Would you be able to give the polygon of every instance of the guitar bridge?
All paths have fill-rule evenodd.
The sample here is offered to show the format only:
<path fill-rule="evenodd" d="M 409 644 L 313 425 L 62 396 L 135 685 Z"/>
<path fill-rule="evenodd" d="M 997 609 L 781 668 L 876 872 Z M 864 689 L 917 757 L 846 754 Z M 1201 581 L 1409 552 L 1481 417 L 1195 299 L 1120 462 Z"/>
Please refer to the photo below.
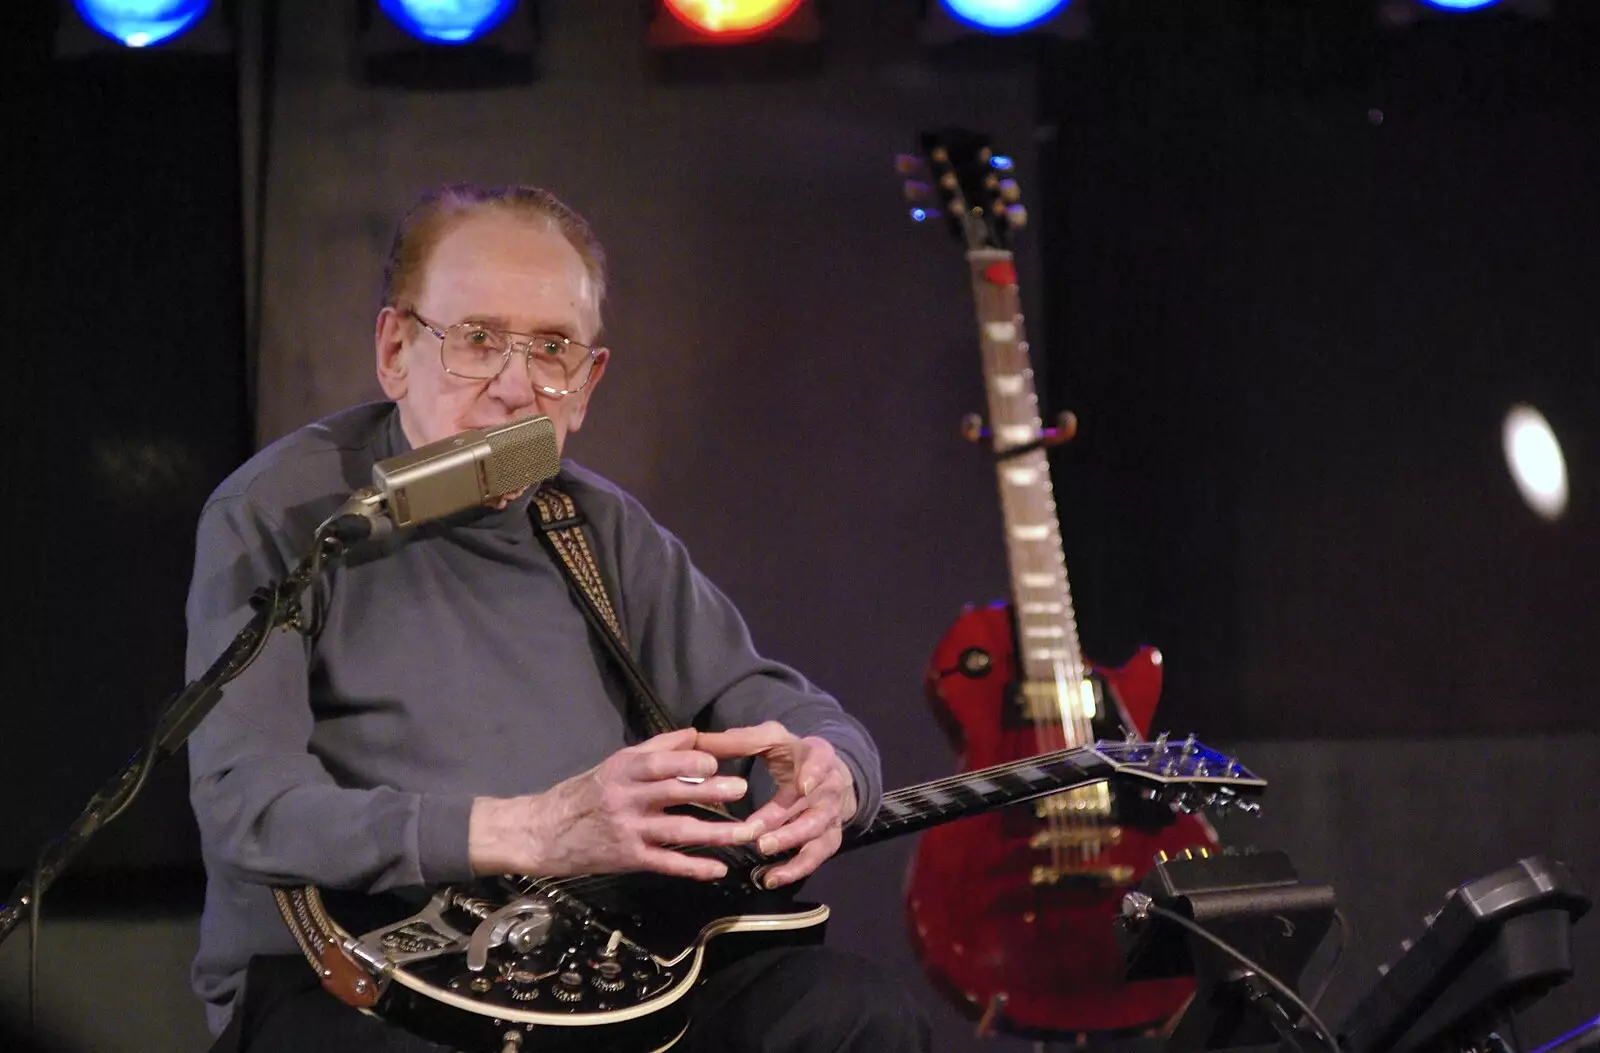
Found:
<path fill-rule="evenodd" d="M 1080 849 L 1097 854 L 1106 847 L 1120 844 L 1124 834 L 1123 828 L 1119 826 L 1102 827 L 1096 826 L 1079 827 L 1070 826 L 1062 828 L 1046 828 L 1038 831 L 1029 838 L 1029 846 L 1034 849 Z"/>

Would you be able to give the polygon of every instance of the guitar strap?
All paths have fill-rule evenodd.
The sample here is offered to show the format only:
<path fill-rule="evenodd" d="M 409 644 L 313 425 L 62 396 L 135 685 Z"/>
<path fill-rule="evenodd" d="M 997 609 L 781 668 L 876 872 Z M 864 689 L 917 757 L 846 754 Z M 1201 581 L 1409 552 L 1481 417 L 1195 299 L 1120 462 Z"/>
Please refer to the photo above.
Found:
<path fill-rule="evenodd" d="M 610 656 L 628 692 L 627 720 L 634 733 L 644 739 L 680 727 L 653 691 L 630 651 L 585 529 L 586 520 L 569 494 L 548 482 L 534 493 L 528 512 L 537 535 L 561 571 L 580 610 Z M 278 909 L 300 949 L 328 991 L 349 1005 L 366 1010 L 376 1004 L 385 984 L 346 950 L 336 926 L 328 917 L 316 886 L 275 887 L 272 892 Z"/>
<path fill-rule="evenodd" d="M 681 728 L 655 694 L 629 649 L 583 525 L 587 522 L 568 493 L 547 482 L 534 495 L 528 511 L 542 542 L 554 558 L 589 625 L 608 652 L 629 693 L 627 719 L 634 733 L 644 738 Z"/>

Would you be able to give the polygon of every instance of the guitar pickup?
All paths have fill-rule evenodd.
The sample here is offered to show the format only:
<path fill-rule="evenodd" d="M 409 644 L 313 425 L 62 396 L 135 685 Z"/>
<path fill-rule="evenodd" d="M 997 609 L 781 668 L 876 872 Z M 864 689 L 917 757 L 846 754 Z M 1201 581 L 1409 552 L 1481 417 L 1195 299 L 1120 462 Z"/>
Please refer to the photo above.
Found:
<path fill-rule="evenodd" d="M 1134 875 L 1134 867 L 1123 865 L 1095 866 L 1091 865 L 1071 865 L 1055 866 L 1035 865 L 1030 872 L 1030 886 L 1045 887 L 1063 884 L 1091 884 L 1097 886 L 1122 886 L 1131 882 Z"/>

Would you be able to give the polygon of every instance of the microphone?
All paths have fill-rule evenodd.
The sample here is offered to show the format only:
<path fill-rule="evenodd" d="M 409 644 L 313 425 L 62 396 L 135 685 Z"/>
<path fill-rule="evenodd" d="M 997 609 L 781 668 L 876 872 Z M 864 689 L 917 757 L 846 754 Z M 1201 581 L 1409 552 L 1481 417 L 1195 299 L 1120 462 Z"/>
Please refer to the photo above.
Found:
<path fill-rule="evenodd" d="M 319 534 L 346 543 L 387 536 L 397 528 L 406 528 L 491 503 L 554 477 L 560 466 L 553 423 L 544 415 L 525 417 L 494 428 L 468 430 L 373 465 L 373 486 L 355 492 L 324 524 Z"/>

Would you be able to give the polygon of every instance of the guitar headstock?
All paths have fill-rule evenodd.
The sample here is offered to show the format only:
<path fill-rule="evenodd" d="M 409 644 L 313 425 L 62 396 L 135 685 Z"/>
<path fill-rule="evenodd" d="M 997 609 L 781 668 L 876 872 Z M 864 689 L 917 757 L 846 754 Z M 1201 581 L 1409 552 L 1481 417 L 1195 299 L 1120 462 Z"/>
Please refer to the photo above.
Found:
<path fill-rule="evenodd" d="M 1011 250 L 1015 232 L 1026 224 L 1027 215 L 1014 174 L 1014 160 L 994 150 L 987 136 L 957 128 L 921 134 L 921 155 L 899 155 L 896 167 L 905 178 L 905 193 L 914 221 L 923 222 L 943 217 L 970 250 L 985 249 Z"/>
<path fill-rule="evenodd" d="M 1151 741 L 1097 742 L 1091 750 L 1111 766 L 1118 776 L 1144 782 L 1157 798 L 1184 812 L 1234 809 L 1247 813 L 1259 812 L 1259 804 L 1253 800 L 1265 790 L 1266 780 L 1245 768 L 1239 761 L 1197 742 L 1194 736 L 1173 742 L 1164 734 Z"/>

